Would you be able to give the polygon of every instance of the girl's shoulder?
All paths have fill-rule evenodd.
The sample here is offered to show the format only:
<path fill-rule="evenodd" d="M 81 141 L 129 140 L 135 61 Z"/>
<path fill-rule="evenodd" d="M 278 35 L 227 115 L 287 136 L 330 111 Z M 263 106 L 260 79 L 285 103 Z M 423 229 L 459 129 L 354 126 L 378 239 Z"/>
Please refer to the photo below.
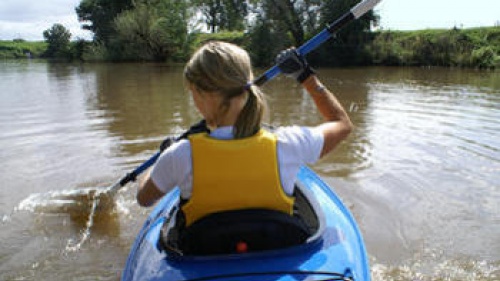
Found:
<path fill-rule="evenodd" d="M 275 134 L 277 135 L 279 149 L 282 153 L 286 157 L 291 157 L 294 159 L 298 159 L 302 162 L 312 163 L 318 160 L 323 146 L 324 140 L 322 132 L 314 127 L 298 126 L 286 126 L 284 127 L 280 127 L 275 130 Z"/>
<path fill-rule="evenodd" d="M 185 139 L 181 139 L 181 140 L 175 142 L 163 151 L 160 157 L 160 161 L 162 159 L 174 159 L 176 158 L 189 156 L 190 158 L 191 148 L 189 140 Z"/>
<path fill-rule="evenodd" d="M 322 135 L 320 131 L 313 127 L 301 126 L 294 125 L 290 126 L 284 126 L 276 127 L 273 132 L 277 135 L 279 141 L 282 141 L 302 139 L 318 140 L 322 139 Z"/>

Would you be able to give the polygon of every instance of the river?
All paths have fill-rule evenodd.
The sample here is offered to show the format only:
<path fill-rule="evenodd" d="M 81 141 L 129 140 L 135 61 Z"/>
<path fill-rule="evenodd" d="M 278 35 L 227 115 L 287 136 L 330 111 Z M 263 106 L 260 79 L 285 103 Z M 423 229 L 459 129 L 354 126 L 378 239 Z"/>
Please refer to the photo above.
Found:
<path fill-rule="evenodd" d="M 342 69 L 318 69 L 321 79 L 339 98 L 348 111 L 356 127 L 354 133 L 333 153 L 312 167 L 333 187 L 353 213 L 363 233 L 370 259 L 372 276 L 375 281 L 390 280 L 500 280 L 500 72 L 464 69 L 367 67 Z M 54 64 L 38 61 L 0 61 L 0 242 L 0 280 L 117 280 L 131 245 L 150 209 L 139 208 L 134 199 L 137 183 L 130 183 L 116 195 L 114 209 L 99 212 L 94 216 L 42 204 L 33 198 L 109 186 L 154 154 L 163 137 L 181 132 L 200 118 L 184 88 L 181 67 L 162 64 Z M 279 77 L 264 86 L 271 109 L 268 120 L 273 125 L 315 125 L 320 119 L 310 98 L 288 79 Z"/>

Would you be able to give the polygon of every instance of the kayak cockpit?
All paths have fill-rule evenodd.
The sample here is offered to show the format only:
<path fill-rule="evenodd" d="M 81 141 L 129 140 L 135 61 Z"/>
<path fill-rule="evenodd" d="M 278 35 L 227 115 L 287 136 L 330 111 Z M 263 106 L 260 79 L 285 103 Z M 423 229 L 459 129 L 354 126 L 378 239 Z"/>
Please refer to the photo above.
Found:
<path fill-rule="evenodd" d="M 122 277 L 122 281 L 146 280 L 150 281 L 171 280 L 213 280 L 221 281 L 225 280 L 244 281 L 254 280 L 269 281 L 324 280 L 345 280 L 370 281 L 370 274 L 368 260 L 360 232 L 353 217 L 332 189 L 311 170 L 303 166 L 296 177 L 295 210 L 294 219 L 300 220 L 299 225 L 306 224 L 309 233 L 305 241 L 298 245 L 270 247 L 266 250 L 256 250 L 250 243 L 245 246 L 232 245 L 230 253 L 201 254 L 184 252 L 179 246 L 180 236 L 184 234 L 176 222 L 178 217 L 180 202 L 180 189 L 175 189 L 160 200 L 143 225 L 130 251 Z"/>
<path fill-rule="evenodd" d="M 169 257 L 195 256 L 215 256 L 265 252 L 283 249 L 306 244 L 312 244 L 318 241 L 324 228 L 324 217 L 314 197 L 309 190 L 297 184 L 295 191 L 294 216 L 277 211 L 262 209 L 249 209 L 230 211 L 212 214 L 197 221 L 188 227 L 184 227 L 183 212 L 177 211 L 166 220 L 162 226 L 159 244 L 160 250 L 165 251 Z"/>

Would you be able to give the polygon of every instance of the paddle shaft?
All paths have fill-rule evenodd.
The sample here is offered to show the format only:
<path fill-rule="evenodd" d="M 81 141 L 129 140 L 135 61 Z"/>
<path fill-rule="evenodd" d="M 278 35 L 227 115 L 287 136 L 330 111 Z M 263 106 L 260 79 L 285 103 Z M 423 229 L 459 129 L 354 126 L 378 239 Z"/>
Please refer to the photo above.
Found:
<path fill-rule="evenodd" d="M 139 175 L 146 170 L 156 162 L 162 152 L 158 151 L 151 157 L 131 172 L 126 175 L 113 185 L 108 188 L 107 191 L 111 193 L 113 193 L 117 191 L 131 181 L 135 181 L 138 175 Z"/>
<path fill-rule="evenodd" d="M 326 41 L 347 24 L 359 18 L 378 4 L 382 0 L 365 0 L 359 3 L 348 12 L 344 14 L 335 21 L 327 26 L 327 27 L 296 50 L 302 55 L 306 55 Z M 142 164 L 108 189 L 111 192 L 115 192 L 131 181 L 135 181 L 136 177 L 155 163 L 160 155 L 161 151 L 159 151 Z M 263 74 L 253 81 L 253 84 L 260 86 L 279 75 L 281 72 L 277 64 L 272 67 Z M 188 132 L 175 139 L 177 141 L 187 136 Z"/>

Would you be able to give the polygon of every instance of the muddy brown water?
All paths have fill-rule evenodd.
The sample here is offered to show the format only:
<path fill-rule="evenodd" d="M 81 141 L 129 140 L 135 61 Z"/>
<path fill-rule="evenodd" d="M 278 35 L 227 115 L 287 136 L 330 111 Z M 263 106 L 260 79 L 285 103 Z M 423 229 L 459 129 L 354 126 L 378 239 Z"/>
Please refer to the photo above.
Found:
<path fill-rule="evenodd" d="M 373 280 L 500 280 L 500 72 L 434 68 L 371 68 L 318 69 L 322 80 L 336 93 L 355 123 L 357 129 L 337 150 L 312 168 L 332 186 L 356 217 L 367 245 Z M 138 207 L 134 200 L 136 183 L 129 184 L 115 197 L 114 208 L 99 212 L 89 221 L 89 212 L 40 204 L 33 195 L 48 197 L 110 185 L 151 156 L 165 136 L 179 133 L 201 118 L 196 112 L 182 82 L 182 67 L 159 64 L 52 64 L 36 61 L 1 61 L 0 66 L 0 237 L 0 280 L 117 280 L 131 245 L 149 211 Z M 315 125 L 320 119 L 310 98 L 288 79 L 280 77 L 265 85 L 264 90 L 268 95 L 271 110 L 268 122 L 274 125 Z"/>

